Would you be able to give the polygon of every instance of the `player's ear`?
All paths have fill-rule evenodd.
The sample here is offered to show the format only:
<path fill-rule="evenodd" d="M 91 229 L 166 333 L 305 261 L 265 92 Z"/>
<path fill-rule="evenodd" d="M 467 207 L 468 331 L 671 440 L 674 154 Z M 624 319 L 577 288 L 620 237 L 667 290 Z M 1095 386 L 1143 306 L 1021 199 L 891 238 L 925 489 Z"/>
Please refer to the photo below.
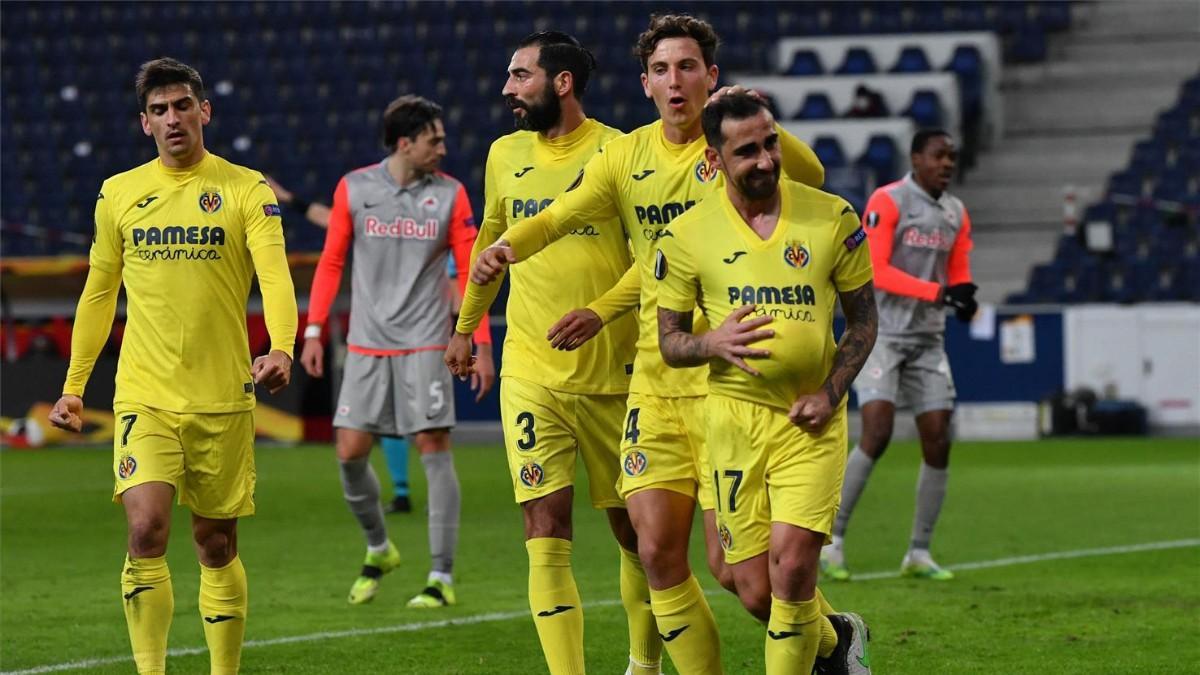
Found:
<path fill-rule="evenodd" d="M 574 88 L 573 76 L 571 72 L 564 70 L 554 77 L 554 89 L 558 97 L 567 97 Z"/>
<path fill-rule="evenodd" d="M 143 133 L 147 136 L 152 136 L 152 131 L 146 114 L 143 112 L 139 114 L 140 122 L 142 127 Z"/>
<path fill-rule="evenodd" d="M 210 101 L 206 99 L 200 103 L 200 109 L 202 125 L 207 125 L 210 123 L 212 114 L 212 109 Z"/>
<path fill-rule="evenodd" d="M 716 90 L 719 77 L 719 70 L 718 65 L 714 64 L 708 67 L 708 90 L 711 92 Z"/>
<path fill-rule="evenodd" d="M 704 152 L 707 162 L 711 165 L 724 172 L 724 167 L 721 161 L 719 151 L 711 146 L 707 146 Z"/>
<path fill-rule="evenodd" d="M 653 96 L 648 84 L 648 76 L 646 72 L 643 72 L 640 77 L 642 86 L 644 91 L 644 94 L 647 99 L 652 99 Z"/>

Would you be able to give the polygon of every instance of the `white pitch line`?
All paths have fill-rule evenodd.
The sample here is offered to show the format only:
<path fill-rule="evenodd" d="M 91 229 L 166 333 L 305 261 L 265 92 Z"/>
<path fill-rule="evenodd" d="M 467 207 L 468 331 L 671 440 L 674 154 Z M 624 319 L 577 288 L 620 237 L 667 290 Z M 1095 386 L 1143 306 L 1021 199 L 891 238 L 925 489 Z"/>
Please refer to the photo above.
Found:
<path fill-rule="evenodd" d="M 447 627 L 510 620 L 529 616 L 528 608 L 517 611 L 488 613 L 434 621 L 409 623 L 371 628 L 330 631 L 267 639 L 245 641 L 244 648 L 251 648 L 392 633 L 413 632 Z M 1130 545 L 1056 552 L 963 563 L 946 567 L 957 571 L 995 568 L 1057 560 L 1113 555 L 1200 546 L 1200 538 L 1192 538 Z M 130 662 L 130 656 L 114 656 L 47 665 L 16 671 L 4 671 L 1 675 L 30 675 L 88 668 Z M 899 576 L 899 571 L 882 571 L 854 575 L 854 581 L 864 581 L 895 578 Z M 169 649 L 168 657 L 207 653 L 207 647 Z M 609 599 L 589 602 L 586 607 L 603 607 L 619 605 L 619 600 Z M 723 594 L 719 591 L 708 591 L 710 595 Z"/>

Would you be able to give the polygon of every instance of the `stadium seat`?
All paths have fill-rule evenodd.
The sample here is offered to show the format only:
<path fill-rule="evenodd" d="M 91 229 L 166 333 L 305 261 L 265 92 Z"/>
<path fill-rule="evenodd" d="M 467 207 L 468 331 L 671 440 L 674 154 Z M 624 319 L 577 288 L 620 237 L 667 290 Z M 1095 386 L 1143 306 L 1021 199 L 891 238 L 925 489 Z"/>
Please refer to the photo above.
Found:
<path fill-rule="evenodd" d="M 826 136 L 821 136 L 815 139 L 811 147 L 824 167 L 827 169 L 843 167 L 847 164 L 841 145 L 836 139 Z"/>
<path fill-rule="evenodd" d="M 843 62 L 835 72 L 836 74 L 843 75 L 866 74 L 878 72 L 874 59 L 870 52 L 866 49 L 858 47 L 852 47 L 846 50 L 845 56 Z"/>
<path fill-rule="evenodd" d="M 812 50 L 803 49 L 797 51 L 793 54 L 792 61 L 787 71 L 787 74 L 797 76 L 809 76 L 822 75 L 826 72 L 818 55 Z"/>
<path fill-rule="evenodd" d="M 795 116 L 795 119 L 829 119 L 837 116 L 827 95 L 823 93 L 811 93 L 806 96 L 800 109 Z"/>
<path fill-rule="evenodd" d="M 941 127 L 943 118 L 940 100 L 936 92 L 928 90 L 917 90 L 914 95 L 907 109 L 903 111 L 904 115 L 912 118 L 919 127 Z"/>
<path fill-rule="evenodd" d="M 1007 60 L 1017 63 L 1033 63 L 1045 60 L 1047 55 L 1047 45 L 1044 31 L 1039 26 L 1026 25 L 1012 36 L 1006 51 Z"/>
<path fill-rule="evenodd" d="M 894 141 L 890 136 L 882 135 L 874 135 L 869 139 L 867 148 L 857 162 L 858 165 L 869 169 L 874 173 L 876 186 L 894 181 L 897 177 L 896 165 L 899 154 Z"/>
<path fill-rule="evenodd" d="M 933 70 L 930 64 L 927 56 L 924 50 L 918 46 L 907 46 L 902 49 L 895 64 L 888 72 L 899 73 L 906 73 L 929 72 Z"/>

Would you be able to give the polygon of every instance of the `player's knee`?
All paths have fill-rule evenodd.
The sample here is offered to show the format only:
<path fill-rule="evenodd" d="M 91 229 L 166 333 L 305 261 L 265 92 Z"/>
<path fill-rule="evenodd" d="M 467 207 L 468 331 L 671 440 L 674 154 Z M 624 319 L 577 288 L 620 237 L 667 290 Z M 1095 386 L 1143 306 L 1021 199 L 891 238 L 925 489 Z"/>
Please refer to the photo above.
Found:
<path fill-rule="evenodd" d="M 417 433 L 414 438 L 414 445 L 420 454 L 427 454 L 437 452 L 448 451 L 451 447 L 449 429 L 439 429 L 437 430 L 426 431 Z"/>
<path fill-rule="evenodd" d="M 572 519 L 570 502 L 559 499 L 554 495 L 523 503 L 526 539 L 543 538 L 554 538 L 571 540 L 573 536 Z"/>
<path fill-rule="evenodd" d="M 130 554 L 134 557 L 158 557 L 165 554 L 169 529 L 169 519 L 156 514 L 132 517 L 129 522 L 128 545 Z"/>
<path fill-rule="evenodd" d="M 210 530 L 202 532 L 196 532 L 195 537 L 195 543 L 202 564 L 209 567 L 220 567 L 229 563 L 234 558 L 233 539 L 229 533 L 219 530 Z"/>
<path fill-rule="evenodd" d="M 674 581 L 679 577 L 687 578 L 685 572 L 688 568 L 686 553 L 682 551 L 678 547 L 654 537 L 640 537 L 638 543 L 638 552 L 644 568 L 652 579 L 660 580 L 660 585 L 671 585 L 668 580 Z"/>
<path fill-rule="evenodd" d="M 764 624 L 769 621 L 771 610 L 771 597 L 769 585 L 760 583 L 745 583 L 737 588 L 737 594 L 745 609 L 758 620 Z"/>
<path fill-rule="evenodd" d="M 771 564 L 774 569 L 771 575 L 772 579 L 779 579 L 788 587 L 794 589 L 798 587 L 802 588 L 811 585 L 815 586 L 819 565 L 819 557 L 808 555 L 800 546 L 771 553 Z"/>

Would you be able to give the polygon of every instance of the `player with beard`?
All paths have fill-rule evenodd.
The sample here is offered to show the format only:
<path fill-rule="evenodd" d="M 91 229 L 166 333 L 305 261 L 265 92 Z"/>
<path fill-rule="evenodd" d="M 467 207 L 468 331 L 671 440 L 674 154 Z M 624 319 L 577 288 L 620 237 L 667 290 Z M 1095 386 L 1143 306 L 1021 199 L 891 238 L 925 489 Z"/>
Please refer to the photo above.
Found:
<path fill-rule="evenodd" d="M 760 598 L 745 590 L 769 585 L 771 601 L 765 646 L 767 675 L 819 672 L 869 673 L 866 626 L 855 613 L 824 615 L 816 589 L 819 552 L 833 524 L 845 464 L 847 388 L 871 352 L 877 327 L 871 260 L 856 213 L 842 198 L 780 177 L 779 134 L 763 101 L 738 93 L 709 104 L 702 115 L 709 159 L 726 177 L 725 188 L 673 222 L 657 253 L 659 344 L 665 363 L 677 369 L 708 365 L 710 392 L 706 402 L 709 457 L 713 473 L 719 534 L 744 604 L 754 613 Z M 833 341 L 834 308 L 839 299 L 848 323 L 839 343 Z M 694 331 L 694 313 L 699 306 L 712 331 Z"/>
<path fill-rule="evenodd" d="M 616 216 L 589 221 L 512 272 L 501 383 L 501 408 L 509 466 L 516 500 L 522 506 L 529 563 L 529 603 L 550 673 L 584 673 L 582 604 L 571 569 L 573 495 L 577 456 L 586 465 L 592 506 L 605 510 L 619 546 L 621 594 L 630 633 L 629 672 L 658 674 L 662 647 L 650 607 L 647 580 L 637 554 L 637 541 L 624 501 L 616 492 L 620 436 L 637 333 L 636 319 L 627 312 L 637 304 L 637 290 L 601 297 L 619 281 L 632 262 L 621 221 Z M 557 32 L 539 32 L 524 38 L 513 53 L 503 94 L 519 130 L 494 141 L 486 163 L 484 216 L 475 246 L 476 254 L 502 237 L 509 228 L 545 209 L 579 174 L 589 159 L 620 132 L 585 116 L 581 100 L 595 65 L 592 56 L 571 36 Z M 446 353 L 447 364 L 466 363 L 471 357 L 471 335 L 482 312 L 461 316 Z M 477 308 L 486 308 L 494 299 L 500 284 L 468 286 L 467 295 Z"/>
<path fill-rule="evenodd" d="M 635 53 L 643 69 L 642 80 L 645 96 L 653 100 L 661 119 L 609 143 L 586 167 L 575 182 L 547 208 L 509 229 L 503 238 L 477 256 L 471 280 L 484 285 L 493 281 L 508 264 L 519 262 L 514 271 L 549 244 L 596 223 L 619 217 L 626 227 L 637 263 L 619 287 L 640 289 L 639 336 L 622 439 L 620 493 L 625 499 L 637 534 L 639 553 L 649 581 L 652 606 L 660 635 L 678 671 L 685 673 L 721 673 L 719 641 L 712 613 L 688 562 L 688 541 L 697 502 L 703 509 L 709 567 L 724 587 L 734 590 L 732 579 L 724 565 L 713 512 L 713 496 L 704 448 L 704 402 L 707 386 L 704 369 L 668 369 L 659 352 L 653 262 L 658 244 L 672 219 L 722 187 L 724 181 L 705 155 L 700 113 L 717 83 L 716 50 L 718 39 L 710 24 L 687 15 L 652 16 L 648 29 L 638 37 Z M 784 172 L 793 179 L 815 186 L 823 183 L 823 170 L 808 146 L 780 130 Z M 753 590 L 761 598 L 757 614 L 764 619 L 770 612 L 769 588 Z M 482 309 L 467 295 L 461 317 L 481 315 Z M 469 330 L 472 324 L 460 322 L 459 331 Z M 467 363 L 459 361 L 460 373 L 466 372 Z"/>

